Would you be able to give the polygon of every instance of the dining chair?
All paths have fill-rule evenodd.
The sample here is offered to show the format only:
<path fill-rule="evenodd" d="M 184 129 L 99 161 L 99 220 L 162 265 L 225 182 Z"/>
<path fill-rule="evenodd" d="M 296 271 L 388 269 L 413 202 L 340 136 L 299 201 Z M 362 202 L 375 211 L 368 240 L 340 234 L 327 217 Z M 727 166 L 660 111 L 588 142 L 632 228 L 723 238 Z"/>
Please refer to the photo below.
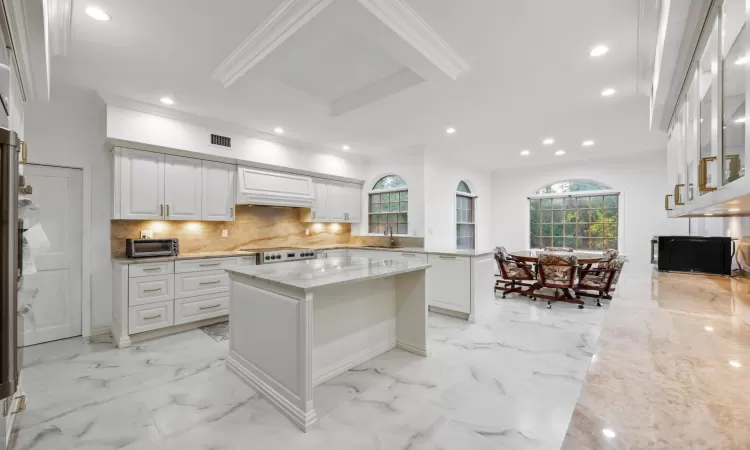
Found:
<path fill-rule="evenodd" d="M 610 293 L 623 268 L 626 261 L 624 258 L 616 258 L 608 262 L 607 267 L 590 269 L 588 275 L 580 278 L 575 290 L 577 300 L 581 296 L 596 297 L 597 301 L 597 306 L 602 307 L 601 301 L 603 298 L 607 299 L 611 299 Z M 595 294 L 584 291 L 595 291 Z"/>
<path fill-rule="evenodd" d="M 600 260 L 597 264 L 596 268 L 600 269 L 604 269 L 608 268 L 611 262 L 619 257 L 619 251 L 616 249 L 605 249 Z M 597 277 L 601 276 L 601 272 L 591 272 L 591 265 L 579 267 L 579 279 L 582 280 L 588 277 Z M 610 289 L 610 292 L 614 291 L 614 287 L 615 282 Z M 608 294 L 603 298 L 611 299 L 610 295 Z M 619 274 L 615 276 L 619 279 Z"/>
<path fill-rule="evenodd" d="M 544 247 L 543 250 L 545 252 L 573 252 L 574 250 L 573 248 L 569 247 Z"/>
<path fill-rule="evenodd" d="M 533 284 L 524 283 L 524 281 L 535 281 L 536 277 L 531 267 L 523 261 L 514 260 L 509 256 L 505 247 L 496 247 L 494 256 L 501 275 L 497 275 L 500 279 L 495 281 L 495 291 L 502 290 L 502 298 L 505 298 L 506 294 L 513 293 L 522 293 L 524 287 L 529 287 Z"/>
<path fill-rule="evenodd" d="M 533 297 L 548 299 L 547 309 L 551 309 L 552 303 L 560 301 L 577 304 L 580 309 L 583 309 L 583 302 L 572 297 L 569 290 L 574 288 L 578 266 L 578 258 L 574 255 L 562 255 L 558 253 L 553 254 L 547 253 L 543 253 L 539 255 L 537 266 L 538 266 L 539 279 L 538 283 L 543 287 L 551 288 L 555 289 L 555 295 L 551 296 L 545 294 L 535 293 Z M 559 294 L 562 289 L 562 295 Z"/>

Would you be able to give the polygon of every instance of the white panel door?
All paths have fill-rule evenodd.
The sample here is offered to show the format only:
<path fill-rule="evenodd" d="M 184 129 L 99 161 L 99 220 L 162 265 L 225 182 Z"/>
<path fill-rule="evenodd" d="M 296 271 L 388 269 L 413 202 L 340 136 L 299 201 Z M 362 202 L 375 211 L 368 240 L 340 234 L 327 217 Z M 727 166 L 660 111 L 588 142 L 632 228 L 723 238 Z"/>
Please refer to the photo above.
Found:
<path fill-rule="evenodd" d="M 345 192 L 344 183 L 332 182 L 329 185 L 329 217 L 331 222 L 346 222 L 346 215 L 348 206 L 347 203 L 347 199 Z"/>
<path fill-rule="evenodd" d="M 121 162 L 120 167 L 121 219 L 151 219 L 158 220 L 164 217 L 164 155 L 150 152 L 128 149 L 121 149 Z"/>
<path fill-rule="evenodd" d="M 345 199 L 347 218 L 347 222 L 353 223 L 357 223 L 361 222 L 361 188 L 358 184 L 344 183 L 343 188 Z"/>
<path fill-rule="evenodd" d="M 202 206 L 201 208 L 202 220 L 211 221 L 230 221 L 234 220 L 235 204 L 235 190 L 234 175 L 236 166 L 229 164 L 220 163 L 209 161 L 202 161 Z"/>
<path fill-rule="evenodd" d="M 165 158 L 164 187 L 165 219 L 170 220 L 201 220 L 202 168 L 202 160 L 168 155 Z"/>
<path fill-rule="evenodd" d="M 323 180 L 314 180 L 315 198 L 311 211 L 311 217 L 313 222 L 326 222 L 330 221 L 329 200 L 329 185 L 327 181 Z"/>
<path fill-rule="evenodd" d="M 22 341 L 26 346 L 81 335 L 82 269 L 82 171 L 78 169 L 62 168 L 28 164 L 25 168 L 27 183 L 33 187 L 32 199 L 39 205 L 38 218 L 51 246 L 47 251 L 33 255 L 37 273 L 24 273 L 24 290 L 28 295 L 19 295 L 19 310 L 23 311 L 24 333 Z"/>

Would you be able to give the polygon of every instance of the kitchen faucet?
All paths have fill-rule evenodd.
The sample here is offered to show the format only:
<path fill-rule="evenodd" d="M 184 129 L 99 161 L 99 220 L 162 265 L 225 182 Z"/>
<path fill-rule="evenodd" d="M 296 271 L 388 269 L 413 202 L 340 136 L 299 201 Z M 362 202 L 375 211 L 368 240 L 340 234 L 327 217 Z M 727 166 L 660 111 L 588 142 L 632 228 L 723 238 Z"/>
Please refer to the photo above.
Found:
<path fill-rule="evenodd" d="M 384 230 L 384 234 L 386 237 L 390 231 L 390 238 L 389 245 L 392 247 L 396 247 L 396 242 L 394 238 L 393 237 L 393 230 L 392 225 L 386 225 L 385 232 Z"/>

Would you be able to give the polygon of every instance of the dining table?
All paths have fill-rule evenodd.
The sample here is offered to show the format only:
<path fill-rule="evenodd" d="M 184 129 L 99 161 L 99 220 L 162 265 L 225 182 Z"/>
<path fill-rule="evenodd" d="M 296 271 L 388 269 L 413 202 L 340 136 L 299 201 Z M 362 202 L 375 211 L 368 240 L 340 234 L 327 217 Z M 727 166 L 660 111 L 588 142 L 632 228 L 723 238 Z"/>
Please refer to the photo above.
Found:
<path fill-rule="evenodd" d="M 539 249 L 529 249 L 508 252 L 508 255 L 513 259 L 527 263 L 537 264 L 540 254 L 550 254 L 564 256 L 576 256 L 580 268 L 578 272 L 590 270 L 592 264 L 598 263 L 602 257 L 602 253 L 579 251 L 568 252 L 560 251 L 546 251 Z M 536 282 L 525 291 L 520 293 L 532 297 L 534 292 L 543 286 L 538 282 Z M 582 302 L 576 301 L 568 289 L 561 289 L 567 299 L 574 303 L 584 304 Z"/>

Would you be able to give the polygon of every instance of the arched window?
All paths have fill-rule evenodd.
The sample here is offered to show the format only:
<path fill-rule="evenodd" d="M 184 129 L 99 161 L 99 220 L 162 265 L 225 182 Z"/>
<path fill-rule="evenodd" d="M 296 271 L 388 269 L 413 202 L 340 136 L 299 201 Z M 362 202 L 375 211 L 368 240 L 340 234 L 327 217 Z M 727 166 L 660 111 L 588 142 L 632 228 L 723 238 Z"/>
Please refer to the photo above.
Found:
<path fill-rule="evenodd" d="M 369 233 L 385 233 L 391 230 L 393 234 L 408 235 L 408 190 L 406 181 L 398 175 L 387 175 L 378 180 L 373 186 L 369 195 Z"/>
<path fill-rule="evenodd" d="M 619 245 L 619 194 L 606 184 L 597 181 L 584 179 L 570 179 L 549 184 L 537 190 L 534 196 L 529 198 L 530 220 L 530 248 L 559 247 L 570 247 L 581 250 L 617 249 Z"/>
<path fill-rule="evenodd" d="M 475 198 L 466 182 L 462 181 L 457 185 L 456 198 L 456 246 L 460 249 L 475 249 Z"/>

